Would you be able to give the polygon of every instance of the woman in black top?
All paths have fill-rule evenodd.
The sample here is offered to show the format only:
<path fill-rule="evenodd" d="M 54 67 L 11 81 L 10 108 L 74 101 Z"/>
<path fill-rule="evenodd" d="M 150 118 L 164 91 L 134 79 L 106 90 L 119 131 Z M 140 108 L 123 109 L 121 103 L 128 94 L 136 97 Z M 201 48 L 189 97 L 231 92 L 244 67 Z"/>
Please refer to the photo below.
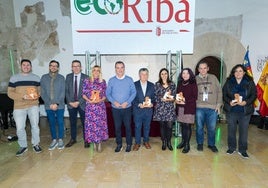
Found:
<path fill-rule="evenodd" d="M 244 159 L 249 157 L 246 151 L 247 150 L 248 128 L 249 123 L 251 115 L 254 111 L 254 102 L 257 96 L 257 92 L 256 89 L 255 84 L 251 76 L 248 75 L 245 67 L 241 64 L 236 64 L 232 69 L 230 75 L 227 80 L 223 87 L 223 96 L 224 108 L 223 108 L 226 113 L 226 117 L 228 125 L 228 147 L 227 154 L 233 154 L 236 150 L 237 145 L 236 138 L 236 131 L 238 125 L 239 131 L 238 148 L 238 152 Z"/>

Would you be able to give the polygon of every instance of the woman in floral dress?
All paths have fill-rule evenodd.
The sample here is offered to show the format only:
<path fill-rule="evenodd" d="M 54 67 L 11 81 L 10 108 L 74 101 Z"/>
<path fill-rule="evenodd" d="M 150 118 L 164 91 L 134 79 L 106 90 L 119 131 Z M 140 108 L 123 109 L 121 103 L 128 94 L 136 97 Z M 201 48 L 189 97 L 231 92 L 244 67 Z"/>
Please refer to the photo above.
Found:
<path fill-rule="evenodd" d="M 174 102 L 176 93 L 176 87 L 174 83 L 170 80 L 168 71 L 166 68 L 162 68 L 159 73 L 159 79 L 157 83 L 156 81 L 155 88 L 155 100 L 156 102 L 154 110 L 153 120 L 155 121 L 159 121 L 160 125 L 160 129 L 162 144 L 162 150 L 166 150 L 167 146 L 170 151 L 174 150 L 171 144 L 172 130 L 172 128 L 173 124 L 176 119 L 176 115 Z"/>
<path fill-rule="evenodd" d="M 107 122 L 106 107 L 104 102 L 106 98 L 105 94 L 106 90 L 106 83 L 104 79 L 102 79 L 101 69 L 100 66 L 95 65 L 92 69 L 91 77 L 88 79 L 84 80 L 83 85 L 83 97 L 86 101 L 85 114 L 85 140 L 89 143 L 93 143 L 94 145 L 94 149 L 98 151 L 99 152 L 101 152 L 101 142 L 108 139 L 108 129 Z"/>

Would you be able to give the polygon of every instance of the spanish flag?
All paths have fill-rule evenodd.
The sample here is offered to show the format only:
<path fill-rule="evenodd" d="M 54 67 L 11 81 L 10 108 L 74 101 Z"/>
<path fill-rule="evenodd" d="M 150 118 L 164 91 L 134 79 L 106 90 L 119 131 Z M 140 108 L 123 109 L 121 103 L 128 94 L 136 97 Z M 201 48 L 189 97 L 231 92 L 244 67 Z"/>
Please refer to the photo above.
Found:
<path fill-rule="evenodd" d="M 262 73 L 257 84 L 257 97 L 260 102 L 259 111 L 260 115 L 263 116 L 268 116 L 268 61 L 266 61 L 266 63 L 262 71 Z"/>

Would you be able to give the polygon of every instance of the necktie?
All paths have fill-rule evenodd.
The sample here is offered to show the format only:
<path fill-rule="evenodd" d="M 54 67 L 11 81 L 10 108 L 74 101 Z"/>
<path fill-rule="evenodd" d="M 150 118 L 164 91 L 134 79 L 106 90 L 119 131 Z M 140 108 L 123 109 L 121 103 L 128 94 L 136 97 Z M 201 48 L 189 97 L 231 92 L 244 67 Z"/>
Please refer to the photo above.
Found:
<path fill-rule="evenodd" d="M 75 76 L 74 90 L 74 100 L 77 101 L 78 100 L 77 89 L 77 76 Z"/>

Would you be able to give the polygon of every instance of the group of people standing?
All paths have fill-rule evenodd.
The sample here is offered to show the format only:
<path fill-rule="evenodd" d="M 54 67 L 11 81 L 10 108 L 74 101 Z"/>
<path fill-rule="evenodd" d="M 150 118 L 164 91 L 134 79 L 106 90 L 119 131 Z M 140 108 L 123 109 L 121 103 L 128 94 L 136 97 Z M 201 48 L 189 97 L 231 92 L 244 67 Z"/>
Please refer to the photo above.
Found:
<path fill-rule="evenodd" d="M 70 147 L 77 142 L 77 117 L 79 113 L 83 129 L 84 147 L 86 148 L 90 147 L 90 143 L 94 143 L 94 147 L 97 151 L 101 152 L 101 142 L 108 139 L 108 128 L 106 118 L 106 110 L 104 102 L 106 98 L 106 85 L 105 80 L 102 79 L 101 70 L 99 66 L 92 67 L 91 78 L 81 72 L 82 69 L 80 60 L 74 60 L 71 65 L 72 73 L 68 74 L 65 79 L 63 75 L 59 74 L 60 63 L 55 60 L 49 61 L 49 73 L 45 74 L 41 78 L 32 73 L 32 65 L 30 60 L 26 59 L 21 59 L 21 73 L 15 75 L 10 78 L 8 89 L 8 96 L 14 100 L 14 109 L 13 114 L 17 129 L 18 143 L 20 147 L 16 155 L 20 156 L 28 150 L 27 143 L 27 138 L 25 129 L 27 115 L 30 121 L 32 137 L 33 150 L 37 153 L 43 152 L 40 145 L 39 113 L 39 96 L 42 98 L 47 116 L 52 140 L 48 148 L 50 150 L 57 148 L 61 150 L 66 147 Z M 63 140 L 65 128 L 64 123 L 64 114 L 65 104 L 67 104 L 69 115 L 71 134 L 71 140 L 65 145 Z M 94 90 L 98 91 L 98 97 L 93 99 L 91 96 Z"/>
<path fill-rule="evenodd" d="M 254 110 L 253 103 L 256 97 L 256 89 L 252 78 L 248 76 L 245 68 L 239 64 L 233 68 L 222 90 L 217 77 L 208 73 L 209 69 L 207 62 L 200 62 L 197 66 L 199 74 L 195 76 L 191 69 L 184 67 L 179 76 L 177 86 L 169 77 L 169 71 L 165 68 L 160 69 L 158 81 L 154 84 L 148 80 L 149 72 L 147 68 L 140 68 L 139 73 L 139 80 L 134 82 L 132 78 L 125 74 L 125 64 L 121 61 L 115 62 L 115 76 L 109 79 L 108 83 L 102 78 L 101 67 L 96 65 L 92 69 L 90 78 L 81 72 L 82 68 L 79 60 L 72 61 L 72 73 L 68 74 L 65 79 L 59 72 L 59 62 L 54 60 L 49 63 L 49 73 L 44 75 L 40 78 L 31 72 L 31 62 L 25 58 L 21 63 L 21 69 L 22 73 L 12 76 L 9 83 L 8 94 L 14 101 L 14 118 L 16 122 L 20 148 L 16 155 L 20 156 L 27 151 L 27 144 L 25 128 L 25 122 L 28 114 L 32 129 L 32 144 L 35 152 L 41 152 L 38 123 L 39 117 L 38 100 L 40 95 L 44 102 L 51 133 L 52 140 L 48 150 L 70 147 L 77 142 L 77 118 L 78 112 L 82 123 L 84 143 L 85 148 L 90 147 L 90 143 L 94 143 L 94 149 L 101 152 L 101 142 L 108 139 L 108 130 L 105 100 L 111 101 L 113 119 L 115 128 L 116 144 L 115 152 L 119 152 L 123 149 L 121 127 L 125 125 L 126 139 L 125 152 L 138 151 L 141 146 L 141 134 L 143 134 L 143 144 L 146 149 L 152 149 L 149 141 L 150 125 L 152 120 L 159 121 L 162 144 L 162 150 L 174 150 L 171 142 L 173 122 L 178 121 L 181 127 L 182 136 L 181 143 L 177 145 L 177 149 L 182 149 L 182 153 L 188 153 L 190 149 L 190 140 L 192 133 L 192 125 L 196 123 L 196 139 L 198 151 L 203 151 L 204 135 L 204 128 L 207 127 L 207 146 L 213 152 L 218 152 L 215 141 L 216 122 L 223 102 L 228 124 L 228 147 L 227 154 L 233 154 L 236 150 L 236 130 L 238 124 L 239 130 L 238 151 L 241 156 L 247 159 L 247 131 L 250 117 Z M 71 139 L 65 146 L 63 140 L 64 134 L 64 108 L 67 102 L 71 131 Z M 132 139 L 131 126 L 132 116 L 135 124 L 135 143 L 132 149 Z"/>

